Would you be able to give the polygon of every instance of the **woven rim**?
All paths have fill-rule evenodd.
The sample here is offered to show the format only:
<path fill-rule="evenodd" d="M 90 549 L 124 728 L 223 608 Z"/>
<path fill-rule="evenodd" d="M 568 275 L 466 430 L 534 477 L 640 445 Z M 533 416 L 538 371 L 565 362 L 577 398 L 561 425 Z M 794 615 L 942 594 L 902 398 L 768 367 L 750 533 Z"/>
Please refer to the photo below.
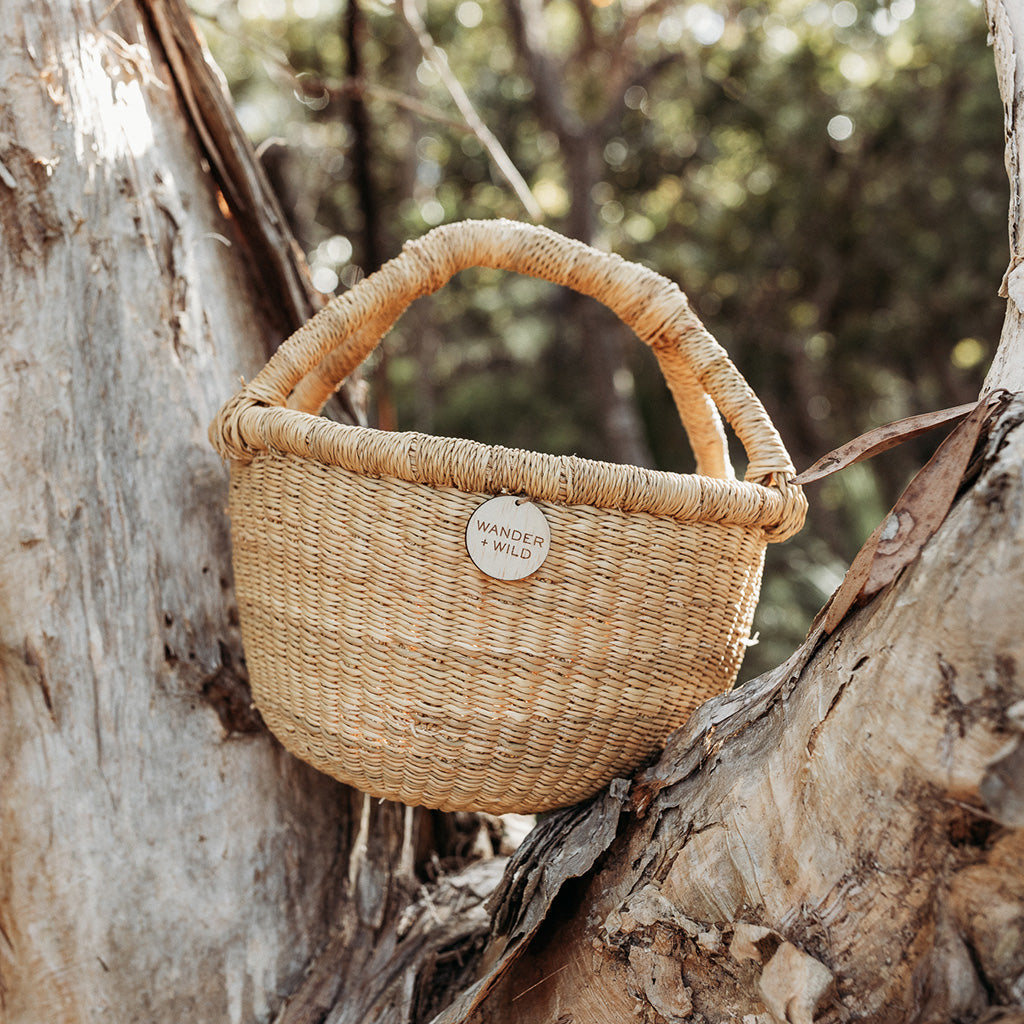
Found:
<path fill-rule="evenodd" d="M 807 506 L 800 488 L 791 482 L 796 470 L 764 408 L 735 366 L 690 308 L 685 295 L 674 283 L 648 269 L 533 225 L 498 220 L 467 221 L 438 228 L 406 246 L 401 254 L 349 291 L 335 298 L 283 344 L 256 378 L 225 403 L 210 428 L 210 440 L 223 457 L 243 462 L 267 451 L 293 454 L 369 475 L 492 493 L 508 491 L 546 500 L 763 527 L 769 540 L 782 540 L 801 529 Z M 697 459 L 698 475 L 682 475 L 480 444 L 474 441 L 342 426 L 313 414 L 370 353 L 413 300 L 438 290 L 461 270 L 474 266 L 507 269 L 570 287 L 605 304 L 655 352 Z M 748 454 L 746 482 L 734 481 L 718 410 L 726 417 Z"/>

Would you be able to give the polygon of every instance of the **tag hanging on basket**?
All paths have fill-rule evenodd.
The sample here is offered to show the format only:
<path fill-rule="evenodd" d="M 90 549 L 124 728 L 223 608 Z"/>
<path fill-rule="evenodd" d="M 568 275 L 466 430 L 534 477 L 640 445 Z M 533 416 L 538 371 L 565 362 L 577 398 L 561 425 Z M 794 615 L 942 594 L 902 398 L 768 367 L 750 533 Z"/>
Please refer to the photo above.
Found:
<path fill-rule="evenodd" d="M 478 507 L 470 518 L 466 531 L 466 546 L 468 554 L 477 568 L 492 578 L 508 581 L 524 579 L 539 569 L 546 559 L 550 548 L 550 530 L 543 512 L 528 500 L 511 495 L 502 495 L 488 500 Z"/>

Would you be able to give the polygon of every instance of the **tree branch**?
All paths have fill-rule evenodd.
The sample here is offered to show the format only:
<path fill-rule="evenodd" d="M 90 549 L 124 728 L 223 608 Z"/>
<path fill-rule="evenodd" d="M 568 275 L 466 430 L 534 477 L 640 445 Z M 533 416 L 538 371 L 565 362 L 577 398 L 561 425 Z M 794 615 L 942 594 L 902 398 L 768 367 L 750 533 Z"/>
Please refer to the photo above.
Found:
<path fill-rule="evenodd" d="M 1009 232 L 1010 260 L 999 294 L 1009 300 L 999 348 L 984 384 L 985 393 L 1001 388 L 1017 392 L 1024 391 L 1024 244 L 1021 237 L 1024 229 L 1024 207 L 1022 203 L 1022 176 L 1021 155 L 1024 150 L 1024 119 L 1019 116 L 1021 94 L 1024 89 L 1024 70 L 1021 65 L 1024 48 L 1024 8 L 1019 0 L 987 0 L 986 9 L 993 46 L 999 88 L 1003 100 L 1006 141 L 1006 165 L 1011 191 L 1008 227 Z"/>
<path fill-rule="evenodd" d="M 262 284 L 260 292 L 267 322 L 273 324 L 282 341 L 318 310 L 323 301 L 311 282 L 306 260 L 293 235 L 279 201 L 250 142 L 237 120 L 227 87 L 205 50 L 183 0 L 139 0 L 139 9 L 145 12 L 173 75 L 183 103 L 225 201 L 238 228 L 239 237 Z M 338 418 L 361 422 L 347 383 L 336 392 Z"/>
<path fill-rule="evenodd" d="M 648 4 L 628 13 L 616 39 L 617 45 L 611 49 L 612 57 L 611 66 L 603 76 L 605 101 L 604 110 L 595 115 L 593 122 L 605 131 L 618 115 L 625 92 L 634 85 L 646 86 L 664 69 L 680 62 L 683 58 L 679 52 L 666 53 L 652 61 L 644 62 L 637 59 L 637 37 L 642 23 L 653 15 L 660 15 L 664 10 L 673 6 L 670 0 L 653 0 Z"/>
<path fill-rule="evenodd" d="M 249 140 L 238 125 L 225 84 L 214 69 L 196 33 L 190 15 L 182 0 L 140 0 L 175 76 L 176 83 L 219 186 L 248 244 L 253 261 L 264 281 L 266 295 L 273 297 L 269 312 L 285 334 L 290 334 L 320 306 L 319 296 L 310 282 L 304 258 L 295 242 L 277 198 L 259 164 Z"/>
<path fill-rule="evenodd" d="M 446 55 L 437 47 L 429 33 L 416 5 L 416 0 L 403 0 L 402 11 L 408 25 L 415 35 L 424 54 L 434 65 L 458 109 L 503 176 L 508 182 L 530 216 L 536 221 L 544 220 L 543 212 L 523 178 L 497 139 L 476 111 L 468 95 L 448 64 Z"/>
<path fill-rule="evenodd" d="M 505 0 L 505 7 L 516 48 L 525 65 L 534 89 L 534 103 L 541 123 L 564 143 L 567 138 L 581 138 L 585 133 L 586 126 L 564 102 L 562 80 L 544 45 L 543 12 L 537 0 Z"/>
<path fill-rule="evenodd" d="M 610 128 L 621 117 L 621 109 L 626 92 L 634 86 L 648 87 L 661 72 L 679 62 L 681 58 L 676 54 L 666 54 L 649 64 L 635 65 L 619 74 L 614 82 L 610 81 L 607 90 L 609 100 L 604 113 L 595 125 L 593 130 L 604 136 Z"/>

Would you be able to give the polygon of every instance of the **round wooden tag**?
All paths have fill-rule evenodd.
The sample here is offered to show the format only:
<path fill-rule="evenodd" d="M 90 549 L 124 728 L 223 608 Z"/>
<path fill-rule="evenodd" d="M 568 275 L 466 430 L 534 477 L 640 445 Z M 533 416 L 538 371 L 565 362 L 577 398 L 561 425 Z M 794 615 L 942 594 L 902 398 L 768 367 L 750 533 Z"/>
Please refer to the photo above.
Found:
<path fill-rule="evenodd" d="M 507 581 L 523 579 L 539 569 L 547 557 L 550 546 L 550 530 L 543 512 L 528 500 L 511 495 L 501 495 L 488 500 L 478 507 L 471 516 L 466 531 L 466 547 L 471 559 L 480 570 L 494 578 Z"/>

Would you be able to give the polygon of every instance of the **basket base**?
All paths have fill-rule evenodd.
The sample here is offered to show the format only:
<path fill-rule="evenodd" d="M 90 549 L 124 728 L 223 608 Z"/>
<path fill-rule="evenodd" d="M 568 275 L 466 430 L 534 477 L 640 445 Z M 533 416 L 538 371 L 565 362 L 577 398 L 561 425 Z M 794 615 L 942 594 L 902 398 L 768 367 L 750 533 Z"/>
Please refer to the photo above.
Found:
<path fill-rule="evenodd" d="M 517 729 L 501 729 L 502 739 L 492 746 L 471 738 L 472 728 L 463 737 L 447 722 L 444 741 L 421 726 L 403 736 L 394 732 L 388 742 L 373 742 L 365 735 L 343 735 L 316 731 L 286 712 L 261 707 L 265 722 L 289 752 L 326 774 L 374 797 L 445 811 L 473 811 L 498 815 L 508 813 L 534 814 L 587 800 L 617 777 L 628 777 L 661 747 L 657 742 L 644 755 L 635 736 L 611 723 L 599 723 L 591 719 L 559 722 L 569 736 L 586 731 L 596 737 L 592 745 L 554 741 L 540 749 L 516 738 Z M 664 720 L 640 720 L 632 722 L 635 732 L 647 737 L 660 734 Z M 540 722 L 535 724 L 550 733 L 553 723 Z M 621 751 L 620 758 L 608 757 L 616 746 Z M 395 763 L 400 756 L 402 765 L 396 770 Z"/>

